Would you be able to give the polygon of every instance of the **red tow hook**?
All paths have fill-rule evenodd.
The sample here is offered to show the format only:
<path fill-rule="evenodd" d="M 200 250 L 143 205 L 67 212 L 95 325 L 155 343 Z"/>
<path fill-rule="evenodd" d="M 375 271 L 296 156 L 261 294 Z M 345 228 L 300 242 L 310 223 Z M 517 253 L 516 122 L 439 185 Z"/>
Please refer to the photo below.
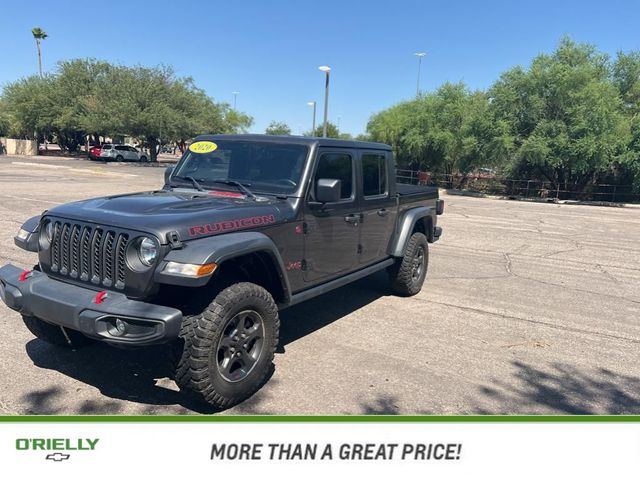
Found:
<path fill-rule="evenodd" d="M 100 305 L 98 304 L 102 304 L 105 298 L 106 299 L 108 296 L 108 292 L 106 291 L 102 291 L 97 294 L 94 299 L 94 303 Z"/>
<path fill-rule="evenodd" d="M 25 282 L 28 278 L 32 276 L 33 272 L 32 270 L 26 270 L 22 272 L 19 277 L 19 282 Z"/>

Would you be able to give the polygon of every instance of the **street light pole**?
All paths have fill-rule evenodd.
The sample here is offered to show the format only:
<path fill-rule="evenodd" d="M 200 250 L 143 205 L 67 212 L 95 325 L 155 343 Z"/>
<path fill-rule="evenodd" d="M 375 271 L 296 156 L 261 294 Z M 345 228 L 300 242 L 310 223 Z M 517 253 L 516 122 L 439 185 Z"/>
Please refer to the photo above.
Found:
<path fill-rule="evenodd" d="M 427 54 L 424 52 L 418 52 L 413 54 L 418 57 L 418 69 L 417 80 L 416 97 L 418 97 L 420 93 L 420 79 L 421 63 L 422 57 L 423 57 Z"/>
<path fill-rule="evenodd" d="M 323 133 L 323 137 L 326 138 L 327 136 L 327 128 L 328 108 L 329 86 L 329 80 L 331 68 L 328 66 L 320 66 L 318 69 L 326 73 L 325 86 L 325 91 L 324 110 Z"/>
<path fill-rule="evenodd" d="M 232 93 L 234 97 L 233 106 L 234 112 L 236 109 L 236 102 L 238 93 L 241 93 L 237 91 L 233 91 Z"/>
<path fill-rule="evenodd" d="M 312 128 L 311 133 L 312 131 L 312 136 L 315 136 L 316 122 L 316 101 L 311 101 L 307 103 L 308 105 L 313 107 L 313 113 Z"/>

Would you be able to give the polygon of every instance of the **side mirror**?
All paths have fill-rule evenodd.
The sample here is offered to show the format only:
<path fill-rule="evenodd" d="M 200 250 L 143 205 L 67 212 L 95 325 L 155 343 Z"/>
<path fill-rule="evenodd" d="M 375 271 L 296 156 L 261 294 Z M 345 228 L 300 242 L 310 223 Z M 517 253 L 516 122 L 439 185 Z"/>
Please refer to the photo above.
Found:
<path fill-rule="evenodd" d="M 316 189 L 316 201 L 323 203 L 330 203 L 339 202 L 341 195 L 341 180 L 335 179 L 318 179 Z"/>
<path fill-rule="evenodd" d="M 170 166 L 165 169 L 164 176 L 165 185 L 167 185 L 169 184 L 169 180 L 173 172 L 175 167 L 174 166 Z"/>

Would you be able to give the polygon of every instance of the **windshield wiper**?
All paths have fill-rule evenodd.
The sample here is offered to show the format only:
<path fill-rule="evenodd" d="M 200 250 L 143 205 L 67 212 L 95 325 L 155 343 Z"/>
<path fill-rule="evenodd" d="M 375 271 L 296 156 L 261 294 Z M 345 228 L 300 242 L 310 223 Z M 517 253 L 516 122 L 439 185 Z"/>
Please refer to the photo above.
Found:
<path fill-rule="evenodd" d="M 240 190 L 248 197 L 254 200 L 257 198 L 249 189 L 246 185 L 240 182 L 233 180 L 212 180 L 211 183 L 218 183 L 237 187 Z"/>
<path fill-rule="evenodd" d="M 205 191 L 205 189 L 200 185 L 196 179 L 191 176 L 173 176 L 172 178 L 183 180 L 186 180 L 191 182 L 194 188 L 195 188 L 199 191 Z"/>

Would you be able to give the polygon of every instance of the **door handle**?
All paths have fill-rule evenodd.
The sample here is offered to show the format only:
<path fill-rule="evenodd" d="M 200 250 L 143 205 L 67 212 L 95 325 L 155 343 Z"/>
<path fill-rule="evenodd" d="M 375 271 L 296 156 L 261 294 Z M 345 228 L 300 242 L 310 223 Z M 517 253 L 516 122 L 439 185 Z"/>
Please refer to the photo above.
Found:
<path fill-rule="evenodd" d="M 377 211 L 377 215 L 383 217 L 387 216 L 389 213 L 389 211 L 385 208 L 383 208 Z"/>
<path fill-rule="evenodd" d="M 346 216 L 345 215 L 344 220 L 347 222 L 356 225 L 359 223 L 360 219 L 360 215 L 355 214 L 351 214 Z"/>

